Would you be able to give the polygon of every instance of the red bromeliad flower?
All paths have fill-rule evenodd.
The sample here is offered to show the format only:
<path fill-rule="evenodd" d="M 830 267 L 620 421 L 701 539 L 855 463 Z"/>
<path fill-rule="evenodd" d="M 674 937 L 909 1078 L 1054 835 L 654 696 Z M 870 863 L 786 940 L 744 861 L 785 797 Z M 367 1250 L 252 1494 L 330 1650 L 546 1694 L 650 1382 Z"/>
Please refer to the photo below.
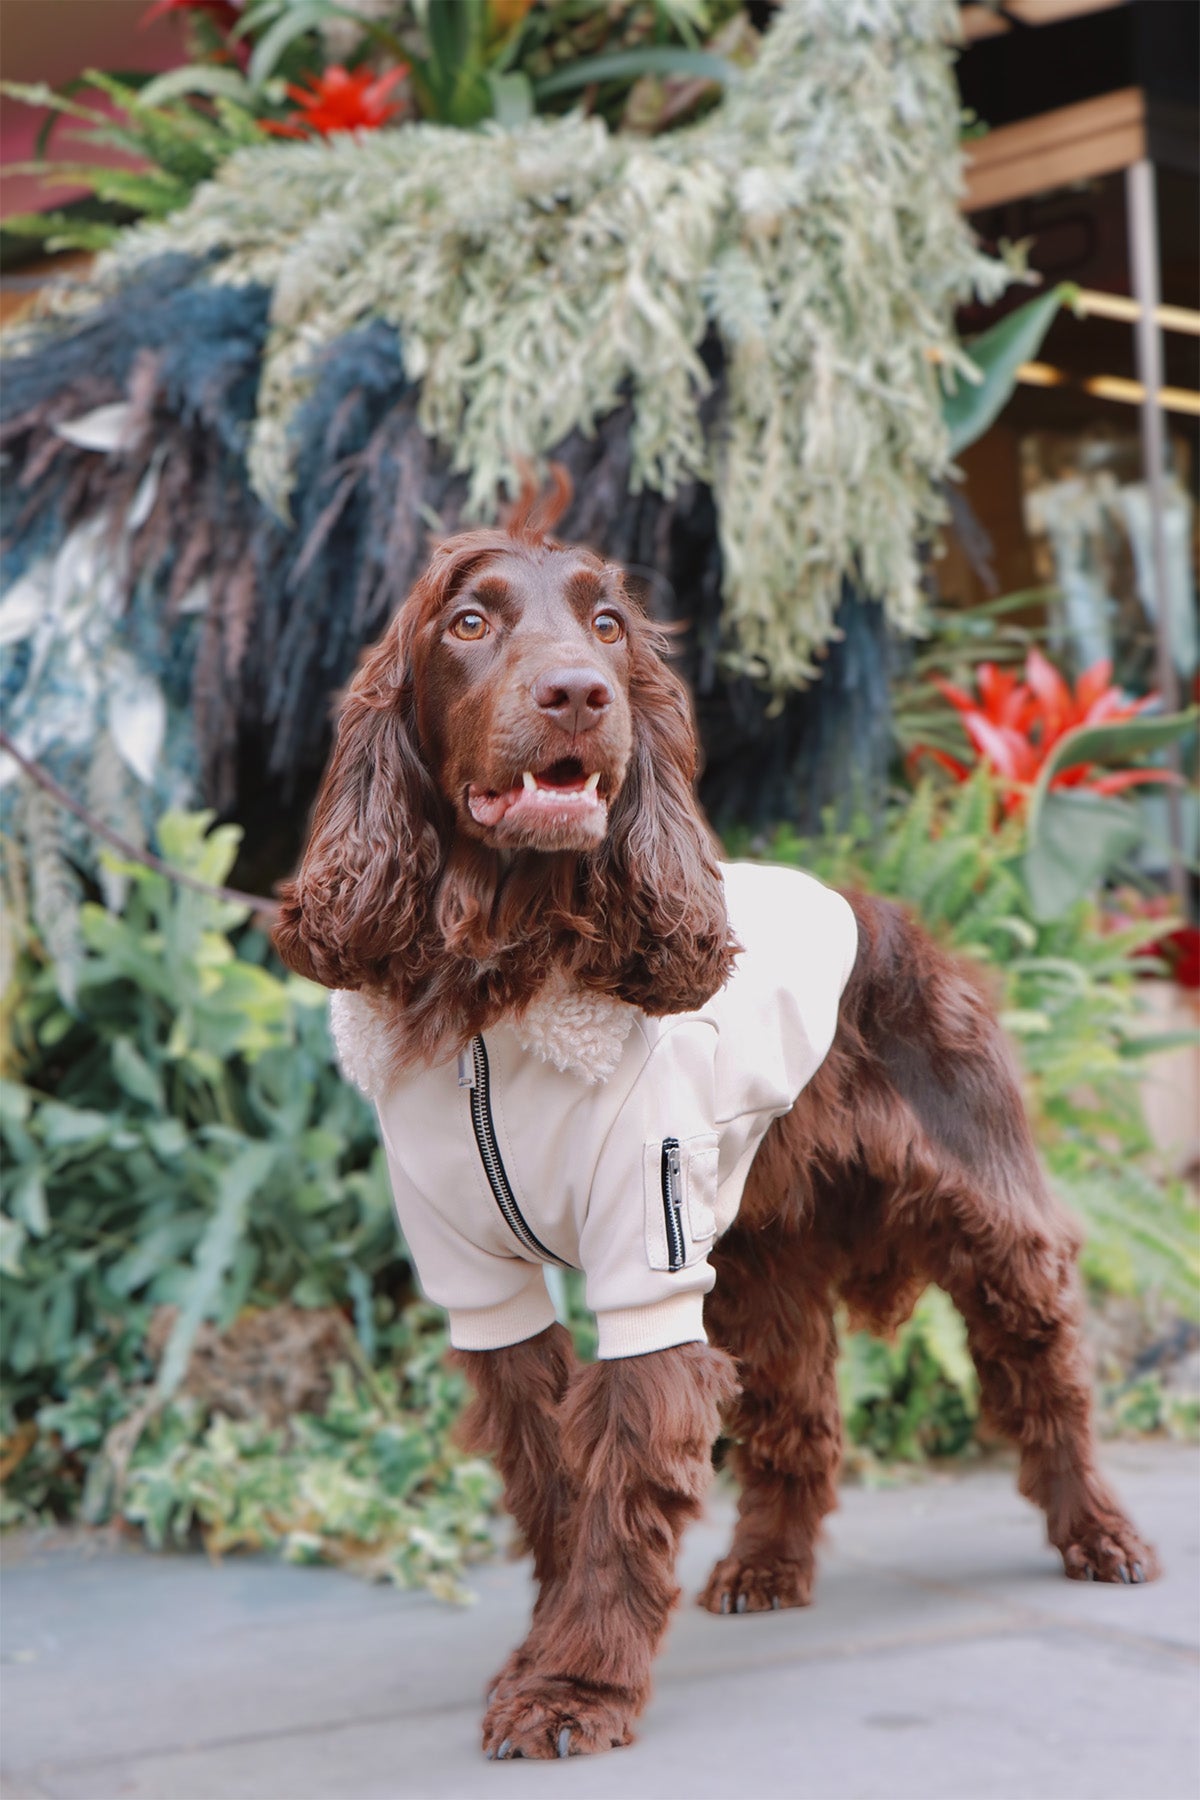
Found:
<path fill-rule="evenodd" d="M 303 118 L 287 121 L 265 121 L 262 128 L 277 136 L 305 138 L 314 134 L 324 136 L 361 129 L 378 129 L 404 110 L 402 101 L 389 99 L 393 90 L 407 72 L 406 65 L 398 65 L 379 77 L 366 70 L 352 73 L 342 65 L 330 65 L 306 87 L 288 84 L 287 91 Z"/>
<path fill-rule="evenodd" d="M 979 760 L 1000 775 L 1003 785 L 1002 805 L 1007 816 L 1020 811 L 1050 754 L 1065 735 L 1084 726 L 1097 726 L 1136 717 L 1159 699 L 1155 693 L 1133 702 L 1111 683 L 1112 663 L 1103 660 L 1082 673 L 1073 688 L 1036 648 L 1028 654 L 1024 678 L 987 662 L 974 671 L 979 698 L 939 678 L 934 684 L 958 712 Z M 1172 772 L 1152 769 L 1129 769 L 1094 774 L 1095 764 L 1081 762 L 1058 769 L 1051 779 L 1051 787 L 1082 787 L 1098 794 L 1116 794 L 1136 784 L 1174 781 Z M 927 755 L 958 780 L 968 780 L 974 769 L 932 746 L 918 746 L 914 756 Z"/>

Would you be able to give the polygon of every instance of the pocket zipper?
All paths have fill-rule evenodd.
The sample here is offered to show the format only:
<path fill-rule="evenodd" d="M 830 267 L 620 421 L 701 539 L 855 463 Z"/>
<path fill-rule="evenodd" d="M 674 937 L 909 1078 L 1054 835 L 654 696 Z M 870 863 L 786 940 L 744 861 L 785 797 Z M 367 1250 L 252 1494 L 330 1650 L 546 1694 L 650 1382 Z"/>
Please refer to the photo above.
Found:
<path fill-rule="evenodd" d="M 547 1248 L 536 1236 L 523 1216 L 506 1172 L 496 1136 L 490 1101 L 490 1073 L 486 1047 L 482 1035 L 476 1035 L 458 1060 L 458 1086 L 469 1090 L 470 1113 L 475 1140 L 486 1179 L 506 1224 L 523 1247 L 542 1260 L 568 1269 L 573 1266 Z"/>
<path fill-rule="evenodd" d="M 668 1255 L 668 1272 L 678 1272 L 685 1264 L 686 1244 L 682 1215 L 681 1164 L 679 1139 L 671 1137 L 663 1140 L 661 1156 L 661 1183 Z"/>

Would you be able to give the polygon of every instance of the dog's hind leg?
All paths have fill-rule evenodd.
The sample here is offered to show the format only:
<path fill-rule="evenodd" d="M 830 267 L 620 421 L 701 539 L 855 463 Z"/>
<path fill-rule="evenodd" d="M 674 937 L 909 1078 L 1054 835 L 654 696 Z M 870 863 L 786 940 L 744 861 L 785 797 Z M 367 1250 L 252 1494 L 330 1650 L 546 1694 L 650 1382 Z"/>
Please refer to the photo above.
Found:
<path fill-rule="evenodd" d="M 1051 1195 L 1039 1167 L 1012 1055 L 976 975 L 936 948 L 890 907 L 860 903 L 862 989 L 853 1000 L 861 1049 L 852 1101 L 860 1158 L 887 1194 L 881 1221 L 882 1244 L 893 1260 L 942 1285 L 964 1316 L 986 1416 L 1020 1447 L 1019 1490 L 1045 1511 L 1051 1541 L 1071 1579 L 1137 1583 L 1157 1573 L 1157 1559 L 1125 1516 L 1096 1469 L 1090 1363 L 1082 1331 L 1083 1300 L 1077 1269 L 1079 1231 Z"/>
<path fill-rule="evenodd" d="M 504 1349 L 480 1352 L 452 1351 L 450 1360 L 468 1376 L 474 1394 L 456 1433 L 464 1448 L 492 1455 L 504 1483 L 504 1503 L 532 1552 L 538 1595 L 534 1612 L 535 1627 L 564 1569 L 563 1541 L 574 1488 L 562 1455 L 559 1413 L 576 1361 L 568 1332 L 558 1323 L 534 1337 Z M 514 1650 L 487 1690 L 491 1699 L 522 1675 L 528 1662 L 528 1641 Z"/>
<path fill-rule="evenodd" d="M 933 1278 L 948 1292 L 965 1319 L 986 1418 L 1019 1446 L 1019 1491 L 1045 1512 L 1049 1542 L 1060 1552 L 1068 1578 L 1137 1584 L 1158 1574 L 1157 1556 L 1133 1527 L 1097 1470 L 1093 1428 L 1091 1367 L 1082 1329 L 1082 1297 L 1076 1264 L 1079 1241 L 1073 1222 L 1048 1203 L 1036 1222 L 1001 1234 L 996 1231 L 995 1203 L 968 1192 L 955 1195 L 945 1230 L 935 1231 L 928 1266 Z"/>
<path fill-rule="evenodd" d="M 718 1279 L 705 1307 L 708 1335 L 737 1358 L 741 1388 L 725 1424 L 734 1444 L 730 1459 L 741 1486 L 737 1524 L 729 1554 L 716 1563 L 699 1604 L 715 1613 L 744 1613 L 807 1605 L 812 1597 L 816 1545 L 822 1518 L 836 1506 L 842 1435 L 836 1380 L 837 1347 L 831 1277 L 813 1240 L 775 1231 L 740 1231 L 735 1228 L 722 1239 L 713 1259 Z"/>

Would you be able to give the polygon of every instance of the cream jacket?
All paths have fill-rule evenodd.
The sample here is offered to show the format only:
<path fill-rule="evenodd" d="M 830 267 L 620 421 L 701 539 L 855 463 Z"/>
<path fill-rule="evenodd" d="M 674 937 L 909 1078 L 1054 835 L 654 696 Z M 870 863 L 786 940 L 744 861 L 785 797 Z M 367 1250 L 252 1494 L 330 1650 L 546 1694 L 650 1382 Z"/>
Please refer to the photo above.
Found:
<path fill-rule="evenodd" d="M 623 1003 L 564 988 L 544 993 L 517 1024 L 494 1027 L 457 1058 L 387 1081 L 383 1051 L 384 1022 L 361 994 L 334 994 L 331 1017 L 342 1068 L 376 1103 L 400 1224 L 426 1295 L 449 1312 L 452 1343 L 465 1350 L 493 1350 L 545 1330 L 556 1316 L 543 1274 L 548 1266 L 581 1268 L 598 1326 L 600 1357 L 618 1358 L 703 1339 L 702 1299 L 715 1280 L 707 1256 L 736 1216 L 749 1168 L 771 1122 L 787 1111 L 827 1055 L 857 947 L 855 918 L 846 900 L 803 872 L 756 864 L 731 864 L 723 869 L 731 927 L 744 948 L 727 985 L 698 1012 L 654 1019 Z"/>

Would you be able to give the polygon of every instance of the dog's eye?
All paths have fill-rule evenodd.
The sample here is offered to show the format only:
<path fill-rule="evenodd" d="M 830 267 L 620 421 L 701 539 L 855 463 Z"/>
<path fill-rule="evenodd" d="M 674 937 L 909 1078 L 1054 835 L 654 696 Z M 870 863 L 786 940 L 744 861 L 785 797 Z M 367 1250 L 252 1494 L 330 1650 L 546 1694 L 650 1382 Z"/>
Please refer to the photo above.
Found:
<path fill-rule="evenodd" d="M 487 635 L 489 627 L 485 618 L 479 612 L 469 611 L 460 615 L 452 624 L 450 628 L 451 634 L 463 641 L 478 641 Z"/>
<path fill-rule="evenodd" d="M 616 644 L 624 635 L 624 628 L 619 618 L 611 613 L 603 612 L 596 615 L 592 622 L 593 629 L 600 641 L 606 644 Z"/>

